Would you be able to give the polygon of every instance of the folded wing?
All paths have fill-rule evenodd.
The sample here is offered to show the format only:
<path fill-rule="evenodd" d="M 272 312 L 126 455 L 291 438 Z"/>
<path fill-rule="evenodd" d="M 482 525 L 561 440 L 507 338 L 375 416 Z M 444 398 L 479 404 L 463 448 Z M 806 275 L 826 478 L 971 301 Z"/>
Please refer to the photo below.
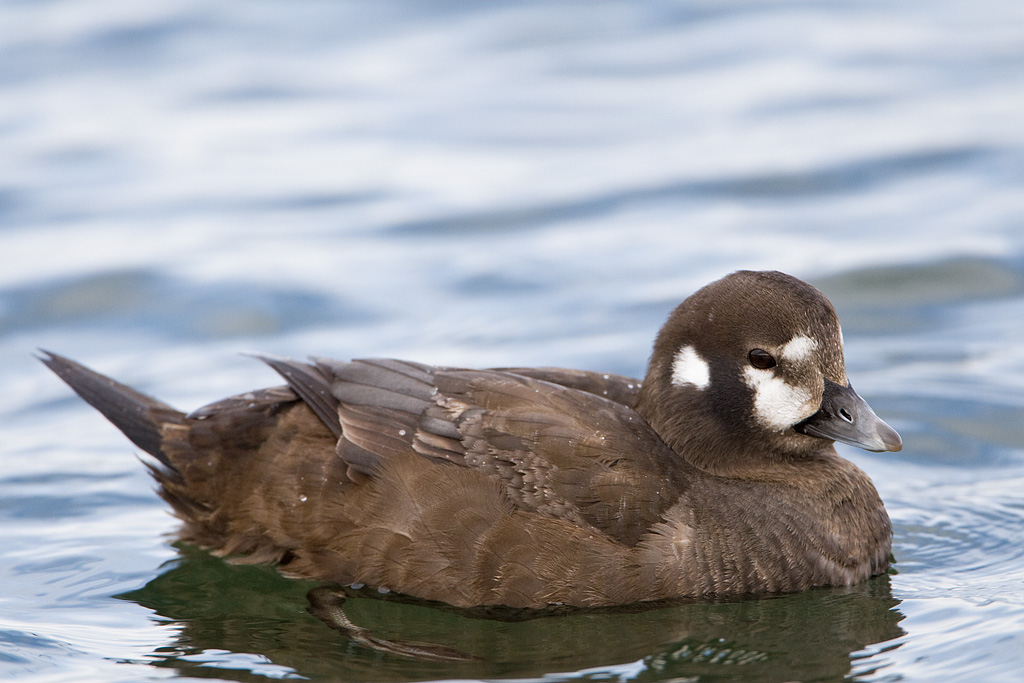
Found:
<path fill-rule="evenodd" d="M 629 406 L 638 385 L 628 378 L 554 369 L 460 370 L 387 359 L 369 359 L 345 362 L 319 358 L 310 363 L 264 358 L 335 433 L 340 433 L 338 454 L 350 467 L 371 477 L 385 459 L 413 452 L 438 465 L 475 468 L 499 483 L 509 499 L 518 507 L 594 529 L 625 545 L 634 545 L 686 489 L 689 480 L 687 467 Z"/>

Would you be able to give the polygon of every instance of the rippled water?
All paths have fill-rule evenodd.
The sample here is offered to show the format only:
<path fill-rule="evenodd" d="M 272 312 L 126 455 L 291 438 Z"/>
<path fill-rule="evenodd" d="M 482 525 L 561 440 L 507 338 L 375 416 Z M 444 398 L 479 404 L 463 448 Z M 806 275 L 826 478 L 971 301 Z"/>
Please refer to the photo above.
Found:
<path fill-rule="evenodd" d="M 1024 654 L 1024 12 L 1013 2 L 696 3 L 146 2 L 78 2 L 0 2 L 0 499 L 0 676 L 29 681 L 155 680 L 170 677 L 235 680 L 606 679 L 615 680 L 1019 680 Z M 127 441 L 30 357 L 37 346 L 70 355 L 184 408 L 277 380 L 240 351 L 351 356 L 382 355 L 469 366 L 545 364 L 641 375 L 653 336 L 670 308 L 699 286 L 737 268 L 778 268 L 810 280 L 833 298 L 844 324 L 849 370 L 855 386 L 905 437 L 903 453 L 878 455 L 842 449 L 873 477 L 894 520 L 897 573 L 856 587 L 738 602 L 503 621 L 369 597 L 351 599 L 351 617 L 384 637 L 448 645 L 479 658 L 459 663 L 423 662 L 375 652 L 341 637 L 305 612 L 308 582 L 287 581 L 268 568 L 232 566 L 169 540 L 175 526 Z"/>

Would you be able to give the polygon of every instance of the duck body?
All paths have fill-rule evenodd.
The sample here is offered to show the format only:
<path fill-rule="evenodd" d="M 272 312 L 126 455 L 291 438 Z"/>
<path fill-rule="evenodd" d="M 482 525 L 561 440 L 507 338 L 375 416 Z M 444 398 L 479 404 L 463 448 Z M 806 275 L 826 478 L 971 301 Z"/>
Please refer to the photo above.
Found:
<path fill-rule="evenodd" d="M 595 607 L 655 600 L 793 591 L 820 585 L 849 585 L 887 570 L 892 536 L 889 519 L 869 477 L 833 449 L 835 438 L 873 450 L 899 450 L 899 436 L 873 414 L 846 382 L 838 324 L 828 300 L 807 284 L 783 274 L 739 272 L 704 288 L 676 309 L 658 336 L 646 380 L 557 368 L 454 369 L 388 359 L 299 361 L 263 357 L 288 384 L 230 397 L 186 414 L 61 356 L 46 353 L 42 361 L 157 461 L 150 468 L 182 525 L 181 538 L 238 561 L 276 563 L 286 575 L 374 587 L 463 607 L 492 605 L 539 608 L 554 604 Z"/>

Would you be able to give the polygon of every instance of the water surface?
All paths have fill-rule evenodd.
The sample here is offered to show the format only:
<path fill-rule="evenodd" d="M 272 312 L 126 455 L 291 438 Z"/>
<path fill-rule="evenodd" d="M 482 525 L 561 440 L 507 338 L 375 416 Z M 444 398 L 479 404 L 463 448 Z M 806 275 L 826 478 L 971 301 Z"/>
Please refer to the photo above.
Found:
<path fill-rule="evenodd" d="M 425 680 L 1018 680 L 1024 655 L 1024 164 L 1024 13 L 1006 2 L 724 2 L 382 3 L 359 1 L 225 4 L 86 0 L 82 2 L 0 2 L 0 436 L 0 676 L 29 681 L 198 679 Z M 873 477 L 894 521 L 896 573 L 855 587 L 727 603 L 673 605 L 649 610 L 498 621 L 365 595 L 349 601 L 353 619 L 387 638 L 438 643 L 477 657 L 463 662 L 424 662 L 376 652 L 341 637 L 305 611 L 312 583 L 286 580 L 269 568 L 230 566 L 194 548 L 172 545 L 174 524 L 128 442 L 30 357 L 37 346 L 72 356 L 184 409 L 277 380 L 241 351 L 346 357 L 382 355 L 464 366 L 557 365 L 641 375 L 655 333 L 669 310 L 696 288 L 737 268 L 776 268 L 807 279 L 832 297 L 843 323 L 853 385 L 905 438 L 899 455 L 839 449 Z"/>

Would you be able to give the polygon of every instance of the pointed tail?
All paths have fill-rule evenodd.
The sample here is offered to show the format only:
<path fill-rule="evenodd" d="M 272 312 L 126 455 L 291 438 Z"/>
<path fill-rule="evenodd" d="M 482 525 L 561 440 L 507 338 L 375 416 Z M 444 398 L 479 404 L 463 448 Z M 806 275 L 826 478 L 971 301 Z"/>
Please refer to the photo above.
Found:
<path fill-rule="evenodd" d="M 184 419 L 184 414 L 157 400 L 62 356 L 40 349 L 39 359 L 73 389 L 77 394 L 101 413 L 130 439 L 138 447 L 157 458 L 161 463 L 172 470 L 176 469 L 162 448 L 161 425 L 168 423 L 181 423 Z"/>

